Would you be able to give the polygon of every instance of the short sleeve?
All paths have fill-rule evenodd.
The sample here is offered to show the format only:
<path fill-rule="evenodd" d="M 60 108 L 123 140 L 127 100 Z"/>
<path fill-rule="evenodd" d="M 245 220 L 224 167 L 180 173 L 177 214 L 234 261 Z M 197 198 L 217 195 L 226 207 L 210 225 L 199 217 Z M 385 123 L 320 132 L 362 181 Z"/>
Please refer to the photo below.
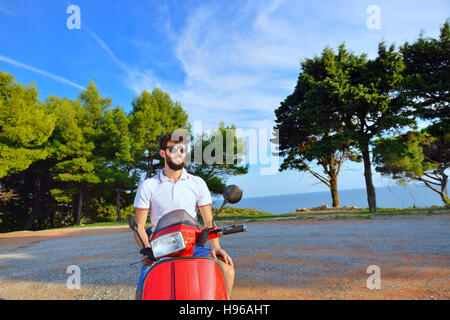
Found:
<path fill-rule="evenodd" d="M 139 186 L 134 200 L 133 207 L 136 209 L 141 209 L 145 210 L 150 209 L 150 206 L 151 194 L 149 186 L 146 182 L 147 181 L 143 181 Z"/>
<path fill-rule="evenodd" d="M 210 192 L 204 180 L 200 178 L 199 181 L 199 195 L 197 204 L 199 208 L 202 207 L 213 204 L 212 203 L 212 201 L 211 197 Z"/>

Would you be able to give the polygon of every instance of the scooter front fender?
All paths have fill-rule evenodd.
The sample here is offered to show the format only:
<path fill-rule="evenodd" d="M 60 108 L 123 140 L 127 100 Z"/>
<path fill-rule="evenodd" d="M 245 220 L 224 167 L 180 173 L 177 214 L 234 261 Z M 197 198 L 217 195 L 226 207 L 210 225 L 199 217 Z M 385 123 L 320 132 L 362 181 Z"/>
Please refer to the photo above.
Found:
<path fill-rule="evenodd" d="M 179 257 L 175 258 L 163 259 L 152 267 L 145 277 L 143 287 L 141 299 L 145 300 L 230 300 L 225 274 L 219 263 L 214 259 L 210 257 Z"/>

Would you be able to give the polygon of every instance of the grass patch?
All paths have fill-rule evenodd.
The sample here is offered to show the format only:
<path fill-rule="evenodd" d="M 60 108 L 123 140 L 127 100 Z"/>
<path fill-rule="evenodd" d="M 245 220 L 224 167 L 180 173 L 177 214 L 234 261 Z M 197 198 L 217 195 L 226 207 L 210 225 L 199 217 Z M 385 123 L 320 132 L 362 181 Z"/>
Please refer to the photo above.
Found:
<path fill-rule="evenodd" d="M 433 206 L 426 208 L 377 208 L 377 213 L 369 213 L 368 208 L 360 209 L 354 209 L 346 213 L 340 213 L 336 210 L 328 212 L 315 213 L 313 211 L 298 213 L 274 214 L 258 210 L 252 209 L 233 207 L 225 207 L 216 219 L 216 221 L 239 222 L 275 221 L 301 220 L 305 219 L 312 220 L 329 220 L 355 218 L 368 219 L 379 216 L 389 217 L 390 216 L 420 214 L 431 215 L 446 214 L 450 213 L 450 208 Z M 90 227 L 104 227 L 127 226 L 127 221 L 121 222 L 103 222 L 88 224 L 77 226 L 73 226 L 57 229 L 72 229 Z M 203 225 L 202 217 L 199 213 L 198 218 L 199 222 Z M 218 208 L 213 208 L 213 216 Z M 147 223 L 147 227 L 152 225 Z"/>
<path fill-rule="evenodd" d="M 247 209 L 227 207 L 223 211 L 227 210 L 227 214 L 222 216 L 221 212 L 216 220 L 218 221 L 233 221 L 240 222 L 265 221 L 296 220 L 308 219 L 317 220 L 327 220 L 355 218 L 366 219 L 371 219 L 378 216 L 382 216 L 387 217 L 392 216 L 418 214 L 434 215 L 439 214 L 446 214 L 450 213 L 450 209 L 444 207 L 432 206 L 433 207 L 421 208 L 377 208 L 377 213 L 370 213 L 368 208 L 360 209 L 354 209 L 350 211 L 340 213 L 339 210 L 329 210 L 329 212 L 316 212 L 312 211 L 297 213 L 276 214 L 255 210 L 252 215 L 247 214 L 251 209 Z"/>
<path fill-rule="evenodd" d="M 235 207 L 224 207 L 217 217 L 216 216 L 215 221 L 226 221 L 230 220 L 237 221 L 258 221 L 268 219 L 274 219 L 279 216 L 266 212 L 254 209 L 241 208 Z M 214 206 L 212 209 L 214 215 L 219 208 Z M 199 213 L 198 218 L 200 223 L 203 223 L 203 220 Z"/>
<path fill-rule="evenodd" d="M 254 209 L 241 208 L 235 207 L 224 207 L 222 211 L 219 214 L 218 218 L 231 217 L 261 217 L 265 216 L 268 217 L 275 216 L 279 216 L 270 213 Z M 218 208 L 212 208 L 213 210 L 213 214 L 216 214 L 215 213 Z"/>

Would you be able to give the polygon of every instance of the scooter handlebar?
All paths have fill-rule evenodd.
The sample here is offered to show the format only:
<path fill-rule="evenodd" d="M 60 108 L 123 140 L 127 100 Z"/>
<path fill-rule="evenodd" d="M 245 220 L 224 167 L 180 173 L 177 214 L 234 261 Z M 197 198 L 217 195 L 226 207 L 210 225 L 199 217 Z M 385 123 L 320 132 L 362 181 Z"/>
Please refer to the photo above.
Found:
<path fill-rule="evenodd" d="M 232 234 L 242 232 L 246 232 L 247 230 L 247 226 L 248 225 L 245 224 L 241 225 L 233 225 L 222 228 L 211 229 L 207 229 L 209 234 L 208 238 L 209 240 L 220 237 L 224 235 Z"/>
<path fill-rule="evenodd" d="M 223 230 L 223 235 L 234 234 L 234 233 L 245 232 L 247 231 L 247 225 L 245 224 L 241 224 L 243 225 L 234 225 L 227 227 Z"/>

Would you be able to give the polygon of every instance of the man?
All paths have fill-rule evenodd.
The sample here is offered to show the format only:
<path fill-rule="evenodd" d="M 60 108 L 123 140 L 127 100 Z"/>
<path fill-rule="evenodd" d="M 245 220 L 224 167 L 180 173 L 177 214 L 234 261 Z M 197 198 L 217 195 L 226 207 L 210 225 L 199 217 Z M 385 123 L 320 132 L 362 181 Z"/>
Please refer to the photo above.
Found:
<path fill-rule="evenodd" d="M 202 178 L 188 174 L 184 166 L 186 151 L 186 145 L 182 135 L 179 139 L 175 138 L 176 134 L 168 133 L 161 136 L 159 143 L 161 156 L 165 161 L 164 169 L 151 178 L 146 180 L 140 184 L 134 201 L 135 217 L 138 227 L 138 232 L 146 247 L 150 247 L 149 237 L 145 229 L 145 225 L 149 210 L 152 224 L 154 229 L 162 216 L 174 210 L 183 209 L 196 219 L 198 209 L 201 213 L 205 227 L 213 227 L 212 223 L 211 196 L 206 184 Z M 219 238 L 210 239 L 211 250 L 199 246 L 195 247 L 194 256 L 210 256 L 218 261 L 224 270 L 230 295 L 234 281 L 234 270 L 232 258 L 220 247 Z M 142 261 L 143 265 L 136 292 L 136 299 L 140 298 L 144 278 L 150 269 L 153 262 L 148 258 Z M 134 233 L 138 245 L 142 248 L 142 244 Z"/>

